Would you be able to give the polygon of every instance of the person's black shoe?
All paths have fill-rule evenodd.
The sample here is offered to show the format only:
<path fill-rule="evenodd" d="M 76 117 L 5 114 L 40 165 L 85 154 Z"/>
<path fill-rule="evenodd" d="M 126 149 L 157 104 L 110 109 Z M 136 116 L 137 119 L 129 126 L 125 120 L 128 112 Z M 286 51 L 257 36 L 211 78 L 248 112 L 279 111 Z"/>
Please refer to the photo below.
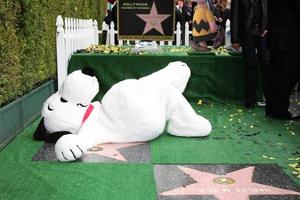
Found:
<path fill-rule="evenodd" d="M 245 104 L 245 108 L 254 108 L 255 107 L 255 103 L 250 102 L 246 102 Z"/>
<path fill-rule="evenodd" d="M 265 115 L 265 117 L 273 118 L 273 117 L 271 113 L 266 112 Z"/>
<path fill-rule="evenodd" d="M 276 116 L 275 118 L 273 115 L 273 118 L 284 120 L 299 121 L 300 121 L 300 115 L 293 115 L 295 116 L 285 117 L 280 117 Z"/>
<path fill-rule="evenodd" d="M 266 102 L 264 101 L 259 101 L 255 103 L 257 104 L 256 105 L 259 107 L 266 107 Z"/>
<path fill-rule="evenodd" d="M 292 114 L 288 112 L 289 113 L 279 114 L 273 114 L 271 117 L 276 119 L 287 120 L 300 121 L 300 115 L 292 115 Z"/>
<path fill-rule="evenodd" d="M 291 120 L 296 121 L 300 121 L 300 115 L 295 115 L 291 117 Z"/>

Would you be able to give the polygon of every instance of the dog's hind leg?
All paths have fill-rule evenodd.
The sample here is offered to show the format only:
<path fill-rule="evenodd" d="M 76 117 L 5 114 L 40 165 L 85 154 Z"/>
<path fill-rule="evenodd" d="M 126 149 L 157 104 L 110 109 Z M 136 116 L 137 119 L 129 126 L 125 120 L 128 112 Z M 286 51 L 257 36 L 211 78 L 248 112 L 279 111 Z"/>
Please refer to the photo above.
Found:
<path fill-rule="evenodd" d="M 188 137 L 194 137 L 207 136 L 211 132 L 212 128 L 211 124 L 207 119 L 203 117 L 198 115 L 194 110 L 189 103 L 180 92 L 175 89 L 171 89 L 170 94 L 169 101 L 167 109 L 167 117 L 168 121 L 167 130 L 169 134 L 177 136 Z"/>

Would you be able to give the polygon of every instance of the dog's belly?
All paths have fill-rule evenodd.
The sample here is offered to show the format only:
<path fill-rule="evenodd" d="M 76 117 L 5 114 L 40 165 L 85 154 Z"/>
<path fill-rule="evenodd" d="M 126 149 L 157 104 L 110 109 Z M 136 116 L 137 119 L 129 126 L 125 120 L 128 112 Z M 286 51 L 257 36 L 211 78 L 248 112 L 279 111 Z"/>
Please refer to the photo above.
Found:
<path fill-rule="evenodd" d="M 104 112 L 107 116 L 117 133 L 129 139 L 133 139 L 137 141 L 141 141 L 150 140 L 156 137 L 161 133 L 162 133 L 165 127 L 166 119 L 167 92 L 164 91 L 164 87 L 158 87 L 136 80 L 127 80 L 119 83 L 109 90 L 103 98 L 102 103 Z"/>

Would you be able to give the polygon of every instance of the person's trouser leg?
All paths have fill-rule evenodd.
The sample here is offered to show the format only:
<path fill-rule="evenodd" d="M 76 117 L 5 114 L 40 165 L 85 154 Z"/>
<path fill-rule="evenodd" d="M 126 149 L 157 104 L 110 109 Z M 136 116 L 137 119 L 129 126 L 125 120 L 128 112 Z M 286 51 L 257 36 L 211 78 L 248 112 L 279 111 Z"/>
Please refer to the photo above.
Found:
<path fill-rule="evenodd" d="M 297 68 L 296 63 L 296 54 L 292 52 L 276 51 L 272 51 L 271 54 L 271 65 L 273 72 L 273 104 L 272 109 L 273 109 L 272 113 L 274 117 L 282 118 L 289 117 L 290 115 L 289 110 L 288 112 L 289 106 L 289 98 L 293 83 L 293 74 Z"/>
<path fill-rule="evenodd" d="M 261 72 L 262 86 L 264 96 L 266 100 L 266 115 L 270 115 L 271 114 L 272 106 L 272 78 L 270 66 L 270 53 L 266 45 L 266 38 L 256 37 L 256 46 L 258 53 L 259 60 Z"/>
<path fill-rule="evenodd" d="M 257 69 L 256 52 L 255 47 L 254 38 L 252 35 L 248 34 L 244 37 L 243 36 L 242 44 L 242 48 L 243 56 L 245 63 L 244 71 L 245 85 L 245 106 L 248 107 L 255 105 L 257 98 L 256 100 L 257 84 Z"/>

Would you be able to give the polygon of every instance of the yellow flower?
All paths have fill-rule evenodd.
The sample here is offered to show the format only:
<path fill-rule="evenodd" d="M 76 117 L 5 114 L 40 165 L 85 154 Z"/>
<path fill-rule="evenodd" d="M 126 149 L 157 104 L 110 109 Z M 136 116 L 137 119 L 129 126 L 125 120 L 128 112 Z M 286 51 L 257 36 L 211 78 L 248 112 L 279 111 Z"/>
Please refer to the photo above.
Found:
<path fill-rule="evenodd" d="M 203 101 L 202 100 L 198 100 L 197 105 L 202 105 L 203 103 Z"/>
<path fill-rule="evenodd" d="M 292 163 L 294 164 L 289 164 L 290 167 L 295 168 L 299 165 L 296 163 Z"/>
<path fill-rule="evenodd" d="M 295 136 L 295 132 L 293 131 L 289 131 L 290 134 L 294 136 Z"/>

